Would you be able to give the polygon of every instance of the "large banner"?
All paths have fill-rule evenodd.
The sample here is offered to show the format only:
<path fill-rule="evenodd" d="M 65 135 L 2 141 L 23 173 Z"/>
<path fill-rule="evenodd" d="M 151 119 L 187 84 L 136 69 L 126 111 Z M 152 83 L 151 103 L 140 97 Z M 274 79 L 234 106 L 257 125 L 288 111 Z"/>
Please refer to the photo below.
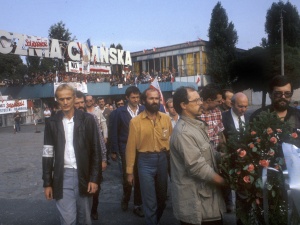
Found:
<path fill-rule="evenodd" d="M 129 65 L 132 66 L 132 61 L 130 51 L 123 50 L 114 48 L 106 48 L 105 46 L 101 46 L 91 45 L 91 41 L 89 40 L 83 43 L 72 41 L 64 41 L 56 39 L 46 38 L 39 37 L 35 36 L 4 31 L 5 30 L 0 30 L 0 53 L 5 54 L 12 54 L 24 56 L 34 56 L 46 58 L 52 58 L 65 59 L 66 54 L 71 61 L 79 61 L 92 62 L 96 64 Z"/>
<path fill-rule="evenodd" d="M 4 114 L 15 113 L 16 111 L 23 112 L 27 112 L 27 100 L 23 99 L 24 100 L 4 100 L 0 101 L 0 114 Z"/>

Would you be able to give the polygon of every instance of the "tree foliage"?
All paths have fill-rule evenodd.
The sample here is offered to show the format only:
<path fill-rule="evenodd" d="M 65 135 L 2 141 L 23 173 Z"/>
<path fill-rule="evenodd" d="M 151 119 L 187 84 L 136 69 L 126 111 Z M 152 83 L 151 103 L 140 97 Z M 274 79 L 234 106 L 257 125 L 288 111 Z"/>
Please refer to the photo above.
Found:
<path fill-rule="evenodd" d="M 26 74 L 27 70 L 27 66 L 23 64 L 22 59 L 21 60 L 20 56 L 11 54 L 4 54 L 0 53 L 0 78 L 1 80 L 6 79 L 22 79 L 25 74 Z"/>
<path fill-rule="evenodd" d="M 27 56 L 26 59 L 27 64 L 30 72 L 48 72 L 57 70 L 59 71 L 63 71 L 65 70 L 64 59 L 59 59 L 43 58 L 33 57 Z M 57 22 L 59 23 L 54 24 L 49 28 L 48 32 L 49 32 L 48 36 L 50 40 L 49 41 L 50 46 L 51 44 L 51 39 L 57 39 L 64 42 L 60 44 L 61 48 L 64 58 L 67 58 L 67 46 L 69 41 L 74 41 L 76 37 L 71 37 L 72 35 L 66 27 L 66 25 L 61 21 Z"/>
<path fill-rule="evenodd" d="M 231 80 L 236 80 L 233 84 L 233 88 L 237 91 L 241 91 L 249 88 L 255 91 L 262 91 L 266 92 L 268 84 L 271 78 L 277 75 L 281 75 L 281 51 L 280 46 L 276 45 L 276 46 L 267 47 L 267 48 L 256 47 L 245 52 L 244 56 L 234 61 L 230 64 L 230 68 Z M 284 67 L 285 71 L 285 75 L 289 77 L 293 82 L 294 89 L 300 87 L 300 52 L 299 48 L 293 48 L 286 45 L 285 48 L 285 63 Z"/>
<path fill-rule="evenodd" d="M 228 65 L 235 57 L 235 46 L 238 40 L 237 33 L 232 22 L 228 22 L 228 18 L 227 14 L 225 10 L 219 1 L 214 8 L 211 15 L 211 19 L 208 34 L 209 38 L 208 49 L 208 66 L 207 70 L 208 74 L 212 76 L 215 82 L 220 84 L 222 86 L 227 86 L 231 84 L 229 73 L 229 69 Z"/>
<path fill-rule="evenodd" d="M 265 26 L 265 31 L 267 34 L 267 39 L 262 39 L 262 44 L 270 46 L 275 45 L 279 45 L 281 42 L 281 23 L 280 18 L 282 12 L 283 22 L 283 27 L 284 43 L 292 47 L 300 47 L 300 17 L 297 8 L 288 1 L 285 3 L 281 1 L 277 2 L 274 2 L 270 8 L 267 12 Z"/>

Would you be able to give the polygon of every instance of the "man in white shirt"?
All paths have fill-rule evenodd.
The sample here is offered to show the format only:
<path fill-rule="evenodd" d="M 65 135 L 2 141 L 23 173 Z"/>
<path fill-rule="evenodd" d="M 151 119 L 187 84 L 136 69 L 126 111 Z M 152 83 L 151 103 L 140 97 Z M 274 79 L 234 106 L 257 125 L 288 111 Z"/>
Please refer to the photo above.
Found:
<path fill-rule="evenodd" d="M 222 113 L 222 120 L 224 127 L 224 135 L 227 140 L 228 136 L 235 130 L 239 131 L 241 129 L 245 126 L 245 124 L 249 122 L 249 118 L 247 114 L 244 113 L 247 111 L 248 105 L 248 100 L 247 96 L 243 93 L 241 92 L 237 92 L 239 93 L 234 94 L 231 100 L 232 101 L 231 105 L 233 105 L 231 109 L 227 111 Z"/>
<path fill-rule="evenodd" d="M 75 90 L 67 84 L 62 84 L 56 89 L 55 96 L 61 108 L 59 112 L 49 119 L 49 122 L 45 124 L 43 155 L 43 181 L 44 193 L 47 200 L 55 199 L 57 208 L 59 212 L 61 224 L 92 224 L 90 215 L 92 203 L 92 196 L 98 189 L 100 182 L 101 172 L 101 154 L 98 129 L 93 116 L 80 110 L 74 109 L 75 95 Z"/>
<path fill-rule="evenodd" d="M 51 115 L 51 110 L 50 112 L 49 107 L 46 107 L 46 109 L 44 111 L 45 124 L 47 122 Z"/>
<path fill-rule="evenodd" d="M 244 113 L 247 111 L 248 103 L 248 99 L 246 95 L 241 92 L 237 92 L 239 93 L 234 94 L 231 100 L 231 109 L 222 113 L 222 122 L 224 126 L 224 130 L 223 132 L 226 139 L 227 140 L 231 134 L 236 134 L 236 131 L 242 131 L 243 127 L 249 122 L 249 115 Z M 231 189 L 227 188 L 223 190 L 224 197 L 226 204 L 227 212 L 229 213 L 234 211 L 234 204 L 232 200 L 232 194 Z"/>

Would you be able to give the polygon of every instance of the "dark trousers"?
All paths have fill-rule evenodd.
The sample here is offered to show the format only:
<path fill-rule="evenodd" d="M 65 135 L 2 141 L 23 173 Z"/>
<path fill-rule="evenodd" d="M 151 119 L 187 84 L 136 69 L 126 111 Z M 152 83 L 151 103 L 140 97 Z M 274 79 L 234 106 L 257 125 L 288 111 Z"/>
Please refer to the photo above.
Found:
<path fill-rule="evenodd" d="M 127 203 L 129 202 L 132 190 L 132 185 L 129 184 L 127 180 L 126 165 L 126 160 L 125 153 L 121 154 L 120 153 L 122 164 L 122 168 L 123 176 L 122 174 L 123 182 L 123 197 L 122 201 L 126 202 Z M 134 170 L 134 204 L 135 206 L 139 206 L 142 205 L 142 201 L 141 194 L 139 178 L 138 173 L 137 164 L 135 161 Z"/>
<path fill-rule="evenodd" d="M 101 189 L 101 183 L 103 179 L 102 174 L 100 180 L 100 185 L 98 186 L 98 190 L 93 194 L 92 203 L 91 215 L 92 214 L 98 213 L 97 212 L 97 210 L 99 202 L 99 196 Z"/>

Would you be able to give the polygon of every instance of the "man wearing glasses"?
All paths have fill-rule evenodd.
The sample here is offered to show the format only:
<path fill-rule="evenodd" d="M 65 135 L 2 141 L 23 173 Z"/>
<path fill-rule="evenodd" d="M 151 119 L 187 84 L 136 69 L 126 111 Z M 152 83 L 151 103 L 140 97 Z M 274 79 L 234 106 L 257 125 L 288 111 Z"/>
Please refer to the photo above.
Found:
<path fill-rule="evenodd" d="M 175 92 L 173 97 L 175 110 L 181 116 L 175 127 L 171 136 L 170 142 L 171 162 L 171 173 L 172 181 L 171 185 L 173 212 L 176 218 L 180 221 L 181 225 L 191 225 L 195 224 L 208 225 L 222 225 L 222 215 L 225 210 L 225 204 L 222 195 L 221 188 L 225 185 L 225 181 L 218 173 L 217 164 L 216 159 L 220 157 L 221 153 L 214 151 L 210 144 L 210 140 L 206 131 L 207 127 L 206 123 L 197 119 L 202 112 L 203 102 L 196 90 L 191 87 L 180 87 Z"/>
<path fill-rule="evenodd" d="M 297 142 L 296 146 L 300 147 L 300 137 L 299 139 L 300 133 L 300 111 L 295 108 L 290 106 L 291 98 L 293 94 L 293 89 L 291 81 L 285 76 L 278 75 L 274 77 L 271 81 L 269 85 L 269 89 L 268 93 L 271 100 L 271 105 L 265 107 L 257 110 L 252 114 L 250 118 L 250 123 L 256 117 L 263 111 L 267 111 L 270 110 L 270 112 L 276 112 L 278 116 L 282 120 L 290 123 L 293 132 L 297 132 L 298 134 Z"/>

